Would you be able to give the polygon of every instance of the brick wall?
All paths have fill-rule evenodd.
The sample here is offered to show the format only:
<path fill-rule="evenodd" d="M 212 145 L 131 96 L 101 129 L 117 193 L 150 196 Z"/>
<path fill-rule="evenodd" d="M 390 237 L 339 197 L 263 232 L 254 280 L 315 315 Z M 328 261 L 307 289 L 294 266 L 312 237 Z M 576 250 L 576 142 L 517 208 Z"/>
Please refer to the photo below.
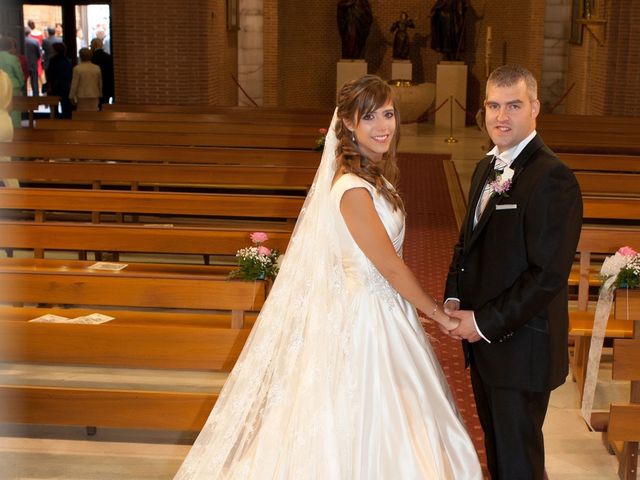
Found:
<path fill-rule="evenodd" d="M 237 94 L 231 76 L 235 72 L 235 34 L 227 33 L 224 3 L 214 0 L 112 0 L 112 39 L 117 101 L 125 103 L 165 104 L 235 104 Z"/>
<path fill-rule="evenodd" d="M 590 25 L 594 34 L 585 29 L 583 33 L 583 44 L 571 46 L 568 82 L 576 84 L 567 99 L 567 113 L 602 115 L 617 115 L 640 116 L 640 95 L 637 90 L 640 83 L 640 33 L 638 26 L 640 19 L 640 3 L 626 0 L 611 0 L 607 2 L 597 2 L 596 18 L 606 19 L 606 25 Z"/>
<path fill-rule="evenodd" d="M 237 34 L 226 30 L 225 2 L 217 0 L 112 0 L 112 28 L 117 100 L 132 103 L 233 105 L 237 103 L 237 88 L 230 77 L 237 72 Z M 264 105 L 331 108 L 335 97 L 336 62 L 340 59 L 341 49 L 336 20 L 336 1 L 322 0 L 263 0 L 264 26 Z M 639 115 L 637 90 L 640 58 L 636 53 L 639 42 L 640 3 L 623 0 L 598 1 L 599 14 L 608 18 L 605 46 L 601 46 L 586 33 L 583 45 L 570 45 L 567 84 L 576 83 L 573 92 L 566 100 L 566 112 Z M 522 63 L 541 79 L 543 59 L 545 0 L 518 2 L 511 0 L 470 0 L 467 15 L 467 47 L 463 58 L 469 69 L 467 106 L 472 113 L 484 99 L 486 28 L 492 26 L 492 53 L 490 69 L 505 63 Z M 440 54 L 430 48 L 430 11 L 436 0 L 407 0 L 401 4 L 384 0 L 370 0 L 374 18 L 365 53 L 370 73 L 390 78 L 393 34 L 388 29 L 405 9 L 417 27 L 409 30 L 414 82 L 434 82 Z"/>

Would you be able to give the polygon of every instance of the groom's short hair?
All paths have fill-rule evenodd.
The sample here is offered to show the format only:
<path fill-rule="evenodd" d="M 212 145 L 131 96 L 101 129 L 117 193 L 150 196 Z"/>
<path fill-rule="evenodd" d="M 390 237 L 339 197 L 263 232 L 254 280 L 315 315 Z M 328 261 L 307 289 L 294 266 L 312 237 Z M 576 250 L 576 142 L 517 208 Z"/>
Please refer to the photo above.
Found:
<path fill-rule="evenodd" d="M 528 69 L 516 64 L 510 64 L 501 66 L 492 71 L 487 81 L 487 89 L 489 85 L 501 87 L 506 87 L 513 86 L 521 80 L 524 80 L 530 100 L 533 102 L 537 99 L 537 82 L 534 76 Z"/>

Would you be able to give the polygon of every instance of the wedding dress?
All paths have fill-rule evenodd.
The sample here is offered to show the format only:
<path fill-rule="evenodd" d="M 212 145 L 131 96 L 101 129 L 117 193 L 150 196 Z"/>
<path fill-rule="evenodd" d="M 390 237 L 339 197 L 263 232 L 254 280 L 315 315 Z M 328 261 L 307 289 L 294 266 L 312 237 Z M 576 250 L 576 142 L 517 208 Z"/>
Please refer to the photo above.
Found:
<path fill-rule="evenodd" d="M 335 135 L 332 128 L 327 136 L 321 164 L 286 253 L 282 268 L 242 353 L 204 427 L 175 478 L 179 479 L 402 480 L 435 479 L 466 480 L 483 479 L 476 452 L 456 408 L 443 372 L 423 330 L 415 309 L 391 287 L 354 242 L 338 209 L 343 193 L 352 188 L 367 188 L 399 256 L 405 233 L 404 215 L 389 204 L 368 182 L 352 174 L 345 174 L 331 186 L 335 165 Z"/>

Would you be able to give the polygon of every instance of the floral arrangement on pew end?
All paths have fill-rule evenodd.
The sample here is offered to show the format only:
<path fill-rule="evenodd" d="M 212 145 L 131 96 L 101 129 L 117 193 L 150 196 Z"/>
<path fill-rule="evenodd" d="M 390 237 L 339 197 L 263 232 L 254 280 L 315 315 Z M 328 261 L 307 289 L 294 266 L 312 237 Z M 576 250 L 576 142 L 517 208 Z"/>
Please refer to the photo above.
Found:
<path fill-rule="evenodd" d="M 270 249 L 262 244 L 268 240 L 268 235 L 263 232 L 254 232 L 250 234 L 250 238 L 254 245 L 249 247 L 243 248 L 237 251 L 236 256 L 238 260 L 238 268 L 230 272 L 230 278 L 238 278 L 242 280 L 252 281 L 259 280 L 274 280 L 278 274 L 280 254 L 277 249 Z"/>
<path fill-rule="evenodd" d="M 631 289 L 640 287 L 640 256 L 636 250 L 628 246 L 620 248 L 614 255 L 610 256 L 605 259 L 601 268 L 600 274 L 604 281 L 603 286 L 610 288 L 626 288 Z"/>
<path fill-rule="evenodd" d="M 315 151 L 323 151 L 328 130 L 325 128 L 321 128 L 317 131 L 319 131 L 320 135 L 315 141 L 315 145 L 313 149 Z"/>

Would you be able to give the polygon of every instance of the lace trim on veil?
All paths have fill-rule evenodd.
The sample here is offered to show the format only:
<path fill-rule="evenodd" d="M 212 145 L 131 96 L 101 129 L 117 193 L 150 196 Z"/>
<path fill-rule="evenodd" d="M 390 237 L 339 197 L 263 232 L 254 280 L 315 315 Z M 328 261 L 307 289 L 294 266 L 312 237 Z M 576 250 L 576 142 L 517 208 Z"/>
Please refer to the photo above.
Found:
<path fill-rule="evenodd" d="M 255 478 L 255 471 L 273 471 L 282 451 L 290 458 L 305 458 L 306 465 L 298 465 L 293 461 L 286 475 L 295 479 L 296 468 L 309 472 L 309 460 L 321 464 L 327 459 L 348 456 L 349 452 L 337 451 L 337 446 L 350 443 L 343 441 L 327 442 L 333 425 L 346 423 L 348 419 L 335 418 L 336 415 L 348 415 L 350 408 L 336 407 L 336 402 L 349 402 L 351 375 L 346 368 L 351 336 L 343 290 L 345 280 L 335 226 L 335 215 L 329 207 L 331 183 L 336 169 L 335 154 L 337 142 L 335 133 L 336 113 L 326 138 L 321 162 L 295 227 L 277 278 L 241 354 L 226 383 L 205 425 L 174 479 L 215 478 Z M 349 472 L 330 472 L 333 478 L 349 478 Z M 318 471 L 327 471 L 324 464 Z"/>

